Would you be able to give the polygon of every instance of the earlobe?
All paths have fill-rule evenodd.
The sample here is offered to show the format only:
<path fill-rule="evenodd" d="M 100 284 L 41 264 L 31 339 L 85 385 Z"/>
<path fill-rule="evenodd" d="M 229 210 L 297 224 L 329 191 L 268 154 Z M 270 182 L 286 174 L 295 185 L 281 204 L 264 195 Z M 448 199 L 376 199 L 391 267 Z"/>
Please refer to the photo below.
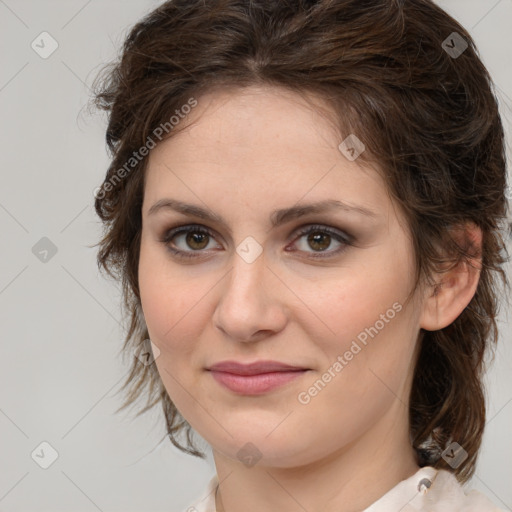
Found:
<path fill-rule="evenodd" d="M 468 248 L 469 257 L 465 260 L 460 261 L 457 265 L 436 274 L 436 284 L 426 289 L 423 304 L 423 309 L 420 321 L 420 327 L 429 331 L 439 330 L 451 324 L 462 312 L 469 303 L 476 292 L 479 280 L 482 261 L 481 257 L 482 241 L 482 233 L 480 228 L 472 223 L 468 223 L 463 227 L 459 227 L 453 231 L 454 238 L 459 246 Z"/>

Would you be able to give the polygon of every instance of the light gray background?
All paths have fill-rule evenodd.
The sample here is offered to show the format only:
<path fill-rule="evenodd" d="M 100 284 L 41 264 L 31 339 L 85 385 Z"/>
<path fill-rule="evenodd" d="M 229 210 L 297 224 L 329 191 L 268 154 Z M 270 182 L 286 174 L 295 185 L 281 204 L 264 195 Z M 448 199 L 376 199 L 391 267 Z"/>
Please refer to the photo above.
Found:
<path fill-rule="evenodd" d="M 109 163 L 104 144 L 105 118 L 82 111 L 89 97 L 89 86 L 101 66 L 112 59 L 131 25 L 161 2 L 145 0 L 0 0 L 0 34 L 2 62 L 0 69 L 1 168 L 0 211 L 1 238 L 0 299 L 2 342 L 0 401 L 0 510 L 4 512 L 27 511 L 179 511 L 195 500 L 214 471 L 211 458 L 205 462 L 179 452 L 168 441 L 158 444 L 166 430 L 159 407 L 141 418 L 133 419 L 128 412 L 113 415 L 121 400 L 115 394 L 129 366 L 118 356 L 123 337 L 117 288 L 96 272 L 96 249 L 90 247 L 100 237 L 100 224 L 93 211 L 93 191 L 100 183 Z M 501 508 L 512 511 L 512 330 L 504 310 L 501 317 L 501 339 L 495 365 L 487 377 L 489 393 L 489 419 L 476 478 L 469 485 L 484 492 Z M 468 28 L 498 86 L 502 112 L 510 137 L 512 122 L 512 0 L 445 0 L 438 2 Z M 42 31 L 48 31 L 60 46 L 48 59 L 42 59 L 30 46 Z M 55 463 L 44 471 L 30 456 L 44 440 L 60 454 Z M 40 261 L 31 250 L 42 237 L 50 238 L 58 252 L 46 262 Z"/>

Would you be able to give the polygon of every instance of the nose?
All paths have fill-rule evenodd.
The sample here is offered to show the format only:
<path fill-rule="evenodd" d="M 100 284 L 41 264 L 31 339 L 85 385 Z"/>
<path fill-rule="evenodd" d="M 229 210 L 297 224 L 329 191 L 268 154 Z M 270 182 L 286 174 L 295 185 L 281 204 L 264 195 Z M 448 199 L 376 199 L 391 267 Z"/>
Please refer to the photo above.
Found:
<path fill-rule="evenodd" d="M 284 329 L 287 319 L 285 301 L 285 286 L 271 269 L 267 265 L 262 253 L 252 264 L 247 262 L 237 254 L 233 255 L 233 269 L 226 275 L 217 288 L 219 296 L 218 302 L 214 312 L 213 319 L 215 327 L 221 331 L 225 337 L 237 342 L 254 342 L 273 335 Z"/>

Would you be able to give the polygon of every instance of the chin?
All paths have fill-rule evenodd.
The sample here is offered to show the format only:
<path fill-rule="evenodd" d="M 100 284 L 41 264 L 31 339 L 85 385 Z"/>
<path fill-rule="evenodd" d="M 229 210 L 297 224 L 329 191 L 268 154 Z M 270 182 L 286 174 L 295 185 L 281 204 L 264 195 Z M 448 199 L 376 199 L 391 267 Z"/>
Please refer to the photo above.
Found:
<path fill-rule="evenodd" d="M 235 461 L 239 461 L 248 468 L 254 465 L 285 468 L 299 466 L 310 462 L 311 455 L 306 454 L 304 439 L 297 437 L 291 430 L 283 429 L 280 435 L 276 435 L 276 431 L 268 435 L 273 429 L 267 429 L 256 432 L 254 428 L 247 428 L 247 424 L 237 427 L 225 425 L 228 432 L 236 431 L 236 436 L 230 437 L 228 433 L 221 439 L 206 439 L 213 450 Z"/>

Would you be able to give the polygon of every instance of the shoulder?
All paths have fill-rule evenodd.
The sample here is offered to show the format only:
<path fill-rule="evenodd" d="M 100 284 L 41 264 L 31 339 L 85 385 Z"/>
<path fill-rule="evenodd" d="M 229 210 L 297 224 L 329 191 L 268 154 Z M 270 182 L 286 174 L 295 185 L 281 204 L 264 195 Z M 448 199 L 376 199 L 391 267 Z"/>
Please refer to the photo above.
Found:
<path fill-rule="evenodd" d="M 431 467 L 424 467 L 413 476 L 399 485 L 367 509 L 365 512 L 378 512 L 393 509 L 396 504 L 401 504 L 401 512 L 505 512 L 499 508 L 483 494 L 473 489 L 466 493 L 454 474 L 445 470 L 437 470 Z M 215 512 L 215 493 L 218 482 L 217 475 L 214 475 L 200 496 L 188 507 L 180 512 Z M 417 493 L 410 498 L 412 489 Z M 426 479 L 428 486 L 422 485 Z M 407 496 L 406 502 L 404 507 L 404 500 Z"/>
<path fill-rule="evenodd" d="M 454 474 L 446 470 L 439 470 L 430 466 L 421 468 L 413 475 L 398 484 L 363 512 L 388 512 L 392 510 L 400 510 L 400 512 L 504 512 L 497 507 L 483 494 L 474 490 L 466 493 Z"/>
<path fill-rule="evenodd" d="M 503 512 L 491 501 L 483 494 L 476 490 L 472 490 L 466 493 L 464 489 L 455 476 L 451 472 L 444 470 L 439 470 L 436 475 L 431 487 L 425 495 L 425 508 L 434 512 Z"/>
<path fill-rule="evenodd" d="M 198 498 L 186 508 L 179 512 L 216 512 L 215 501 L 215 494 L 218 483 L 218 478 L 216 473 L 209 481 L 206 487 Z"/>

